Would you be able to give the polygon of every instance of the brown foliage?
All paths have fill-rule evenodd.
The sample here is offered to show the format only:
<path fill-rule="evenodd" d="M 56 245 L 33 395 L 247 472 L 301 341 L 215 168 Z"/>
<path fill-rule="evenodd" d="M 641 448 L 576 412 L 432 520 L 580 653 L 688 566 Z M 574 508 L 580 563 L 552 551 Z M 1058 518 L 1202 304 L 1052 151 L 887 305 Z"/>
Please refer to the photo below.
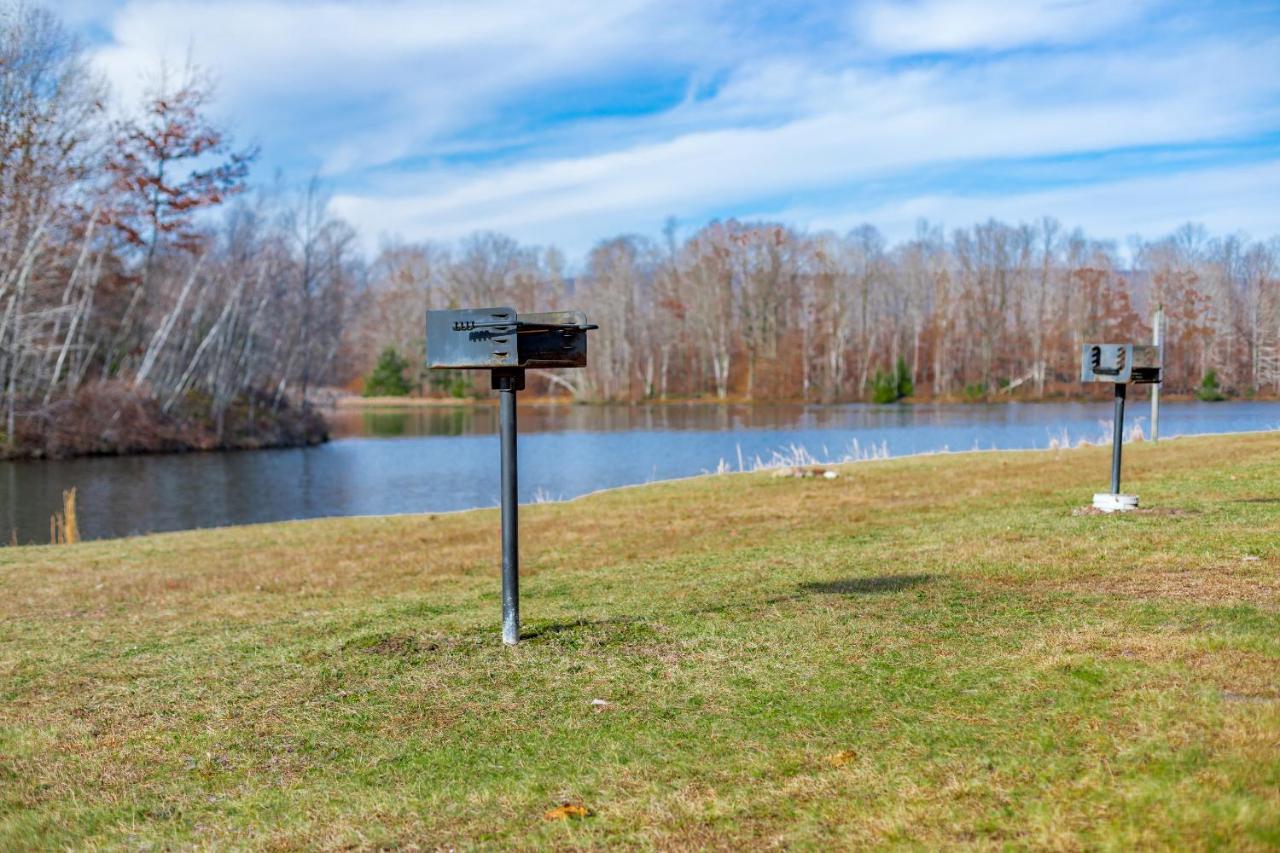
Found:
<path fill-rule="evenodd" d="M 121 381 L 106 381 L 86 385 L 73 394 L 18 419 L 12 457 L 53 458 L 88 455 L 228 449 L 247 449 L 316 444 L 328 439 L 327 425 L 322 416 L 309 406 L 300 408 L 283 401 L 276 405 L 264 394 L 238 399 L 227 411 L 222 431 L 218 429 L 207 398 L 199 394 L 189 394 L 180 405 L 166 412 L 156 398 Z"/>
<path fill-rule="evenodd" d="M 248 170 L 257 153 L 255 148 L 232 150 L 225 131 L 211 123 L 205 112 L 212 90 L 189 68 L 182 82 L 170 89 L 163 79 L 147 99 L 142 115 L 117 124 L 106 168 L 113 186 L 110 220 L 130 245 L 155 250 L 162 239 L 181 251 L 194 252 L 200 247 L 201 231 L 195 227 L 194 214 L 201 209 L 221 204 L 244 189 Z"/>

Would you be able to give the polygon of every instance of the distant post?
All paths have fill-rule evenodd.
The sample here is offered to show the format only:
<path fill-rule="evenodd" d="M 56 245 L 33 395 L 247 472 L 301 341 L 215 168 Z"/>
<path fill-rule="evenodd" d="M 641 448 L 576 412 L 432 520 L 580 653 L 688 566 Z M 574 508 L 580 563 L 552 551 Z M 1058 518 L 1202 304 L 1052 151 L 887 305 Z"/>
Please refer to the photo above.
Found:
<path fill-rule="evenodd" d="M 1128 384 L 1159 384 L 1162 380 L 1162 362 L 1158 347 L 1153 345 L 1098 343 L 1085 343 L 1082 348 L 1081 382 L 1101 382 L 1113 384 L 1114 398 L 1113 441 L 1110 492 L 1094 494 L 1093 508 L 1106 512 L 1122 512 L 1138 509 L 1138 496 L 1120 493 L 1124 411 Z"/>
<path fill-rule="evenodd" d="M 1160 384 L 1153 384 L 1151 388 L 1151 435 L 1153 443 L 1159 441 L 1159 417 L 1160 395 Z M 1163 366 L 1163 349 L 1161 348 L 1163 335 L 1164 316 L 1163 305 L 1159 304 L 1156 309 L 1153 325 L 1153 345 L 1160 349 L 1161 368 Z"/>

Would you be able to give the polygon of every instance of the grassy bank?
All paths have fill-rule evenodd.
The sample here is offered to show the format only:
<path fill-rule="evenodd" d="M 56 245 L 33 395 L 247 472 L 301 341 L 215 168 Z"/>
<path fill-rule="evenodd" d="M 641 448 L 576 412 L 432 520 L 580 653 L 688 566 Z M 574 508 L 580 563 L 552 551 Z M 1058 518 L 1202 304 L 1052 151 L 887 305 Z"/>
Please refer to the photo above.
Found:
<path fill-rule="evenodd" d="M 0 848 L 146 844 L 269 847 L 636 844 L 641 846 L 854 845 L 1259 848 L 1280 845 L 1280 436 L 1267 434 L 1138 445 L 1126 454 L 1127 482 L 1155 512 L 1118 518 L 1072 515 L 1106 479 L 1107 449 L 927 457 L 853 465 L 837 481 L 730 475 L 623 490 L 523 511 L 525 642 L 513 650 L 498 644 L 497 513 L 305 522 L 53 547 L 0 549 Z M 591 817 L 549 821 L 543 814 L 567 800 L 591 810 Z"/>

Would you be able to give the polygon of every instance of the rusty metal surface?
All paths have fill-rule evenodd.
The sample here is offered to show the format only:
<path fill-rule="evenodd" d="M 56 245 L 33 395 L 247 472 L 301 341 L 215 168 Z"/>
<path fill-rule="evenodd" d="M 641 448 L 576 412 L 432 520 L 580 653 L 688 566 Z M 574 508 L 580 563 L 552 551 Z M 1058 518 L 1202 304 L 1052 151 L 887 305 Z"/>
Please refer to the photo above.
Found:
<path fill-rule="evenodd" d="M 436 311 L 427 311 L 426 334 L 428 367 L 435 369 L 481 369 L 518 366 L 515 329 L 516 311 L 509 307 Z M 455 331 L 454 323 L 482 323 L 486 326 L 468 331 Z M 508 325 L 489 325 L 495 323 L 507 323 Z"/>

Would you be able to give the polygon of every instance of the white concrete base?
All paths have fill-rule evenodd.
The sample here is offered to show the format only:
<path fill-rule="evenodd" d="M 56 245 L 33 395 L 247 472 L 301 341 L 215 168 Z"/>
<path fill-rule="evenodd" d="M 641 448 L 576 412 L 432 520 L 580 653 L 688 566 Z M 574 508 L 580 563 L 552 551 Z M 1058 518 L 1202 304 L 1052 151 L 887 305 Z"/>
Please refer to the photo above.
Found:
<path fill-rule="evenodd" d="M 1098 510 L 1109 513 L 1114 512 L 1124 512 L 1137 509 L 1139 504 L 1139 498 L 1135 495 L 1104 493 L 1096 493 L 1093 498 L 1093 507 Z"/>

